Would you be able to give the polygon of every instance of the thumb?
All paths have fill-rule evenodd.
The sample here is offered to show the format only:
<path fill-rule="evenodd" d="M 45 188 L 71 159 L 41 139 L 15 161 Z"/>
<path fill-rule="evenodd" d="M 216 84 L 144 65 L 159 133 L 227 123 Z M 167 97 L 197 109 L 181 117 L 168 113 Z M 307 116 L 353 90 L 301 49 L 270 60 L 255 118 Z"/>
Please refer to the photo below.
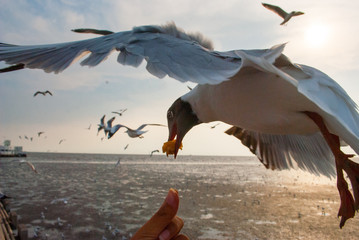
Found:
<path fill-rule="evenodd" d="M 146 222 L 135 234 L 131 240 L 142 239 L 157 239 L 158 235 L 163 231 L 176 215 L 179 205 L 179 198 L 178 193 L 175 189 L 171 188 L 169 191 L 167 196 L 165 200 L 158 211 L 153 215 L 151 219 Z"/>

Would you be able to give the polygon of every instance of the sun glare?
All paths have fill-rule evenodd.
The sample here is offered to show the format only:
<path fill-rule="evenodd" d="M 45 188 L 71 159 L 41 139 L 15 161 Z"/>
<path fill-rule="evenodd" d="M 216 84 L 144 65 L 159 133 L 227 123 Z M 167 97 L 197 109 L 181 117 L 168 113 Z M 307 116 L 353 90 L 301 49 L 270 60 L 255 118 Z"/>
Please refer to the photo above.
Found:
<path fill-rule="evenodd" d="M 306 32 L 306 40 L 310 46 L 315 47 L 320 47 L 328 42 L 329 32 L 329 27 L 321 24 L 317 24 L 309 27 Z"/>

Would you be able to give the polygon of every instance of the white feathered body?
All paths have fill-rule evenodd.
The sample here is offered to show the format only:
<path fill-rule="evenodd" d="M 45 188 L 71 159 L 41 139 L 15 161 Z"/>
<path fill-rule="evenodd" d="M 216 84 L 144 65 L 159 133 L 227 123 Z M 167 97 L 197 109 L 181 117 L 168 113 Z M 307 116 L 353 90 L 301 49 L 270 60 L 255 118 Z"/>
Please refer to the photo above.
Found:
<path fill-rule="evenodd" d="M 302 65 L 297 68 L 289 67 L 278 68 L 279 70 L 297 79 L 297 87 L 276 74 L 254 69 L 244 69 L 229 80 L 217 85 L 199 85 L 181 98 L 190 103 L 193 110 L 202 122 L 220 121 L 252 131 L 268 134 L 291 135 L 311 135 L 320 131 L 316 125 L 304 112 L 315 112 L 322 116 L 331 133 L 336 134 L 347 143 L 359 154 L 359 116 L 355 104 L 340 86 L 333 80 L 323 73 L 313 68 Z"/>

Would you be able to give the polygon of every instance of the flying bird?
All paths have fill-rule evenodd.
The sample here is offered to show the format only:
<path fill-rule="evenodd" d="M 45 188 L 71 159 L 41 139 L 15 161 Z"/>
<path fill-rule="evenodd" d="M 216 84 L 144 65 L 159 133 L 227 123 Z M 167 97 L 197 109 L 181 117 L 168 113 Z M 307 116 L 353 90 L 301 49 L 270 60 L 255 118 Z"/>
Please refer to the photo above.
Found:
<path fill-rule="evenodd" d="M 33 96 L 35 97 L 36 96 L 39 94 L 42 94 L 44 96 L 47 94 L 51 95 L 52 97 L 53 95 L 50 91 L 46 90 L 48 91 L 37 91 L 36 94 L 35 92 Z"/>
<path fill-rule="evenodd" d="M 279 25 L 284 25 L 286 23 L 294 16 L 304 15 L 303 14 L 305 13 L 298 11 L 293 11 L 289 13 L 288 13 L 279 7 L 277 6 L 264 3 L 262 3 L 263 6 L 268 9 L 274 12 L 278 15 L 284 19 L 282 23 Z"/>
<path fill-rule="evenodd" d="M 38 137 L 40 137 L 42 133 L 43 134 L 45 132 L 41 131 L 37 133 L 38 135 Z"/>
<path fill-rule="evenodd" d="M 153 150 L 150 155 L 150 157 L 152 157 L 154 153 L 159 152 L 159 150 Z"/>
<path fill-rule="evenodd" d="M 111 52 L 119 51 L 118 63 L 138 67 L 144 59 L 147 63 L 146 69 L 155 76 L 162 78 L 167 75 L 182 82 L 190 81 L 199 85 L 177 99 L 167 111 L 167 118 L 169 134 L 168 141 L 176 139 L 174 150 L 175 158 L 183 139 L 188 131 L 197 124 L 220 121 L 234 126 L 226 132 L 237 138 L 255 154 L 265 167 L 272 169 L 300 168 L 315 174 L 322 174 L 328 176 L 337 176 L 337 186 L 341 202 L 338 214 L 341 218 L 340 227 L 343 227 L 347 219 L 354 217 L 355 210 L 359 209 L 359 165 L 351 160 L 352 155 L 348 155 L 341 151 L 339 142 L 343 141 L 359 154 L 359 115 L 357 106 L 341 86 L 324 73 L 312 67 L 293 63 L 282 53 L 286 44 L 280 44 L 268 49 L 215 51 L 210 41 L 199 34 L 189 34 L 171 23 L 163 26 L 140 26 L 128 31 L 120 32 L 80 41 L 43 45 L 22 46 L 0 43 L 0 60 L 15 66 L 21 64 L 26 68 L 37 68 L 50 72 L 59 73 L 86 53 L 91 53 L 80 65 L 96 66 L 108 57 Z M 352 195 L 342 172 L 346 172 L 352 187 Z M 110 131 L 109 138 L 115 132 Z"/>
<path fill-rule="evenodd" d="M 34 165 L 30 162 L 26 160 L 23 159 L 19 161 L 20 164 L 25 163 L 31 168 L 31 170 L 37 174 L 38 174 L 38 173 Z"/>
<path fill-rule="evenodd" d="M 118 124 L 114 126 L 110 129 L 110 130 L 108 134 L 108 139 L 109 139 L 122 127 L 126 128 L 128 130 L 124 131 L 128 134 L 129 137 L 134 138 L 143 138 L 143 136 L 142 135 L 147 132 L 148 132 L 148 130 L 146 131 L 141 130 L 147 126 L 161 126 L 166 127 L 166 125 L 158 124 L 143 124 L 139 127 L 136 129 L 132 129 L 124 125 Z"/>
<path fill-rule="evenodd" d="M 120 157 L 117 162 L 115 166 L 115 168 L 119 166 L 120 164 L 121 157 Z"/>
<path fill-rule="evenodd" d="M 105 122 L 104 118 L 105 120 L 105 115 L 103 115 L 103 116 L 100 120 L 100 124 L 98 124 L 98 129 L 97 136 L 101 130 L 105 128 L 105 125 L 104 120 Z"/>
<path fill-rule="evenodd" d="M 211 129 L 213 129 L 221 123 L 218 123 L 212 126 L 211 125 Z"/>
<path fill-rule="evenodd" d="M 115 119 L 115 117 L 112 117 L 111 119 L 107 121 L 107 124 L 104 128 L 105 136 L 109 136 L 108 135 L 112 127 L 112 123 Z"/>
<path fill-rule="evenodd" d="M 122 115 L 127 109 L 128 108 L 124 109 L 120 109 L 119 111 L 114 111 L 111 113 L 118 114 L 119 116 L 123 116 Z"/>
<path fill-rule="evenodd" d="M 60 144 L 67 139 L 61 139 L 58 144 Z"/>

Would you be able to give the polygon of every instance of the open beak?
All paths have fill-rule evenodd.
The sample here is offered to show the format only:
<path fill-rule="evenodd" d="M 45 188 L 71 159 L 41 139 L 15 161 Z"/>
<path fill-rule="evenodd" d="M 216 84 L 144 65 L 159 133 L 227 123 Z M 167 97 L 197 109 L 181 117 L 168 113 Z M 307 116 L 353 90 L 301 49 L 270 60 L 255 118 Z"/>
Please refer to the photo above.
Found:
<path fill-rule="evenodd" d="M 171 141 L 175 139 L 176 138 L 175 148 L 174 153 L 174 158 L 176 158 L 179 148 L 181 145 L 184 135 L 181 135 L 180 131 L 179 133 L 178 131 L 177 124 L 174 120 L 173 124 L 168 126 L 169 130 L 169 134 L 168 141 Z"/>

